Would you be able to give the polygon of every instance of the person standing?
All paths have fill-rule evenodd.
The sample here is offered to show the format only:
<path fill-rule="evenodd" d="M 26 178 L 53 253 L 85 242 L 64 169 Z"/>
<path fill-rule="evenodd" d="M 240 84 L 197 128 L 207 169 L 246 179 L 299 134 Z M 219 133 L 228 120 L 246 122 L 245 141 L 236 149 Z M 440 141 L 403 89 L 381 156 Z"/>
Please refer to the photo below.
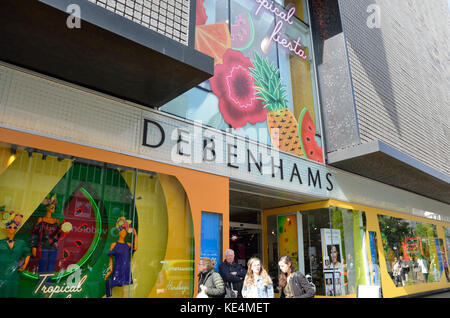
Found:
<path fill-rule="evenodd" d="M 225 286 L 221 276 L 217 273 L 213 267 L 215 262 L 207 257 L 201 257 L 198 266 L 199 276 L 198 285 L 198 294 L 202 293 L 206 294 L 209 298 L 219 298 L 224 296 L 225 292 Z"/>
<path fill-rule="evenodd" d="M 424 283 L 428 282 L 428 267 L 427 262 L 424 256 L 422 255 L 420 255 L 418 261 L 417 260 L 420 269 L 423 276 Z"/>
<path fill-rule="evenodd" d="M 306 278 L 300 271 L 296 271 L 294 265 L 292 261 L 288 255 L 282 255 L 278 263 L 281 271 L 279 278 L 279 288 L 281 293 L 279 298 L 313 298 L 315 293 L 313 288 Z"/>
<path fill-rule="evenodd" d="M 263 267 L 260 260 L 257 258 L 251 258 L 248 262 L 248 270 L 245 278 L 243 286 L 242 293 L 243 298 L 273 298 L 274 296 L 273 284 L 271 278 Z"/>
<path fill-rule="evenodd" d="M 225 252 L 225 260 L 219 266 L 219 272 L 225 284 L 230 287 L 234 290 L 238 291 L 237 298 L 243 298 L 241 293 L 243 285 L 243 281 L 246 275 L 246 270 L 239 264 L 235 260 L 235 252 L 231 249 L 227 249 Z"/>
<path fill-rule="evenodd" d="M 399 256 L 399 261 L 401 268 L 401 273 L 402 285 L 405 286 L 407 281 L 408 281 L 408 274 L 409 266 L 407 262 L 404 259 L 402 255 Z"/>
<path fill-rule="evenodd" d="M 399 262 L 397 257 L 395 257 L 392 265 L 392 269 L 395 286 L 398 287 L 402 284 L 401 273 L 401 266 Z"/>

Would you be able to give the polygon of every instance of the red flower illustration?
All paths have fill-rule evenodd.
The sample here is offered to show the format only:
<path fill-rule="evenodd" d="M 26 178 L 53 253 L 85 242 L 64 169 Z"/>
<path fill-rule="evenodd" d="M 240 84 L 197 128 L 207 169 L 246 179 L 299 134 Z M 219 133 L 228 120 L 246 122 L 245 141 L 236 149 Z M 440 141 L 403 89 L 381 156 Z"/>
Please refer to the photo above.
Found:
<path fill-rule="evenodd" d="M 223 56 L 223 64 L 216 64 L 214 71 L 214 75 L 210 80 L 211 87 L 213 92 L 219 99 L 219 109 L 223 116 L 226 122 L 236 129 L 246 125 L 248 121 L 252 124 L 265 121 L 267 117 L 267 111 L 263 106 L 262 101 L 256 97 L 257 90 L 254 87 L 253 78 L 249 70 L 253 65 L 250 59 L 246 57 L 239 51 L 228 49 Z"/>
<path fill-rule="evenodd" d="M 204 7 L 204 0 L 196 0 L 196 25 L 204 25 L 208 17 L 206 13 L 206 11 Z"/>

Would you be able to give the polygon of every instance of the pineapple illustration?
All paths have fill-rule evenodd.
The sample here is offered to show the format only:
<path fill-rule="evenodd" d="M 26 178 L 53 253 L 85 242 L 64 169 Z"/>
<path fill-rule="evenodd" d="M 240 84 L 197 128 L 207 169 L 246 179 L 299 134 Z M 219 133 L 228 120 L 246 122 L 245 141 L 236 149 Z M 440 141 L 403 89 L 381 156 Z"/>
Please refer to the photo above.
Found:
<path fill-rule="evenodd" d="M 262 58 L 255 52 L 255 58 L 253 62 L 253 68 L 249 68 L 254 80 L 255 87 L 257 90 L 257 98 L 262 100 L 265 108 L 267 109 L 267 123 L 272 144 L 275 148 L 284 151 L 300 156 L 304 156 L 302 151 L 298 133 L 298 123 L 294 116 L 287 106 L 286 89 L 281 83 L 280 72 L 273 64 L 269 62 L 267 58 Z"/>

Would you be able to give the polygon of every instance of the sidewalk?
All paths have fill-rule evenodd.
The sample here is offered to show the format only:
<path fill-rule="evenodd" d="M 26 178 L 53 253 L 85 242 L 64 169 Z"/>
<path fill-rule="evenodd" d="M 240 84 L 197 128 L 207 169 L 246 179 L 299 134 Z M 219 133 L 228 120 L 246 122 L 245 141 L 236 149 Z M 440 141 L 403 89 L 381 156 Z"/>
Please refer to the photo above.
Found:
<path fill-rule="evenodd" d="M 446 291 L 448 292 L 443 292 L 429 295 L 420 297 L 421 298 L 450 298 L 450 291 Z"/>

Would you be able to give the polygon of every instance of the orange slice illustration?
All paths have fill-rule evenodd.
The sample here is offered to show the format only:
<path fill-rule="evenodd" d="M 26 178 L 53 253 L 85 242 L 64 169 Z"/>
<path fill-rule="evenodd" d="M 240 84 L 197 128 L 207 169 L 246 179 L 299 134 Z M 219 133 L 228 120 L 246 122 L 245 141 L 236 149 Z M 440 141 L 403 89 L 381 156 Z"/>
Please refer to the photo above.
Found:
<path fill-rule="evenodd" d="M 222 59 L 223 55 L 228 48 L 231 48 L 231 38 L 227 23 L 223 22 L 221 23 L 206 25 L 196 25 L 195 44 L 195 49 L 201 52 L 214 58 L 214 65 L 222 63 Z"/>

